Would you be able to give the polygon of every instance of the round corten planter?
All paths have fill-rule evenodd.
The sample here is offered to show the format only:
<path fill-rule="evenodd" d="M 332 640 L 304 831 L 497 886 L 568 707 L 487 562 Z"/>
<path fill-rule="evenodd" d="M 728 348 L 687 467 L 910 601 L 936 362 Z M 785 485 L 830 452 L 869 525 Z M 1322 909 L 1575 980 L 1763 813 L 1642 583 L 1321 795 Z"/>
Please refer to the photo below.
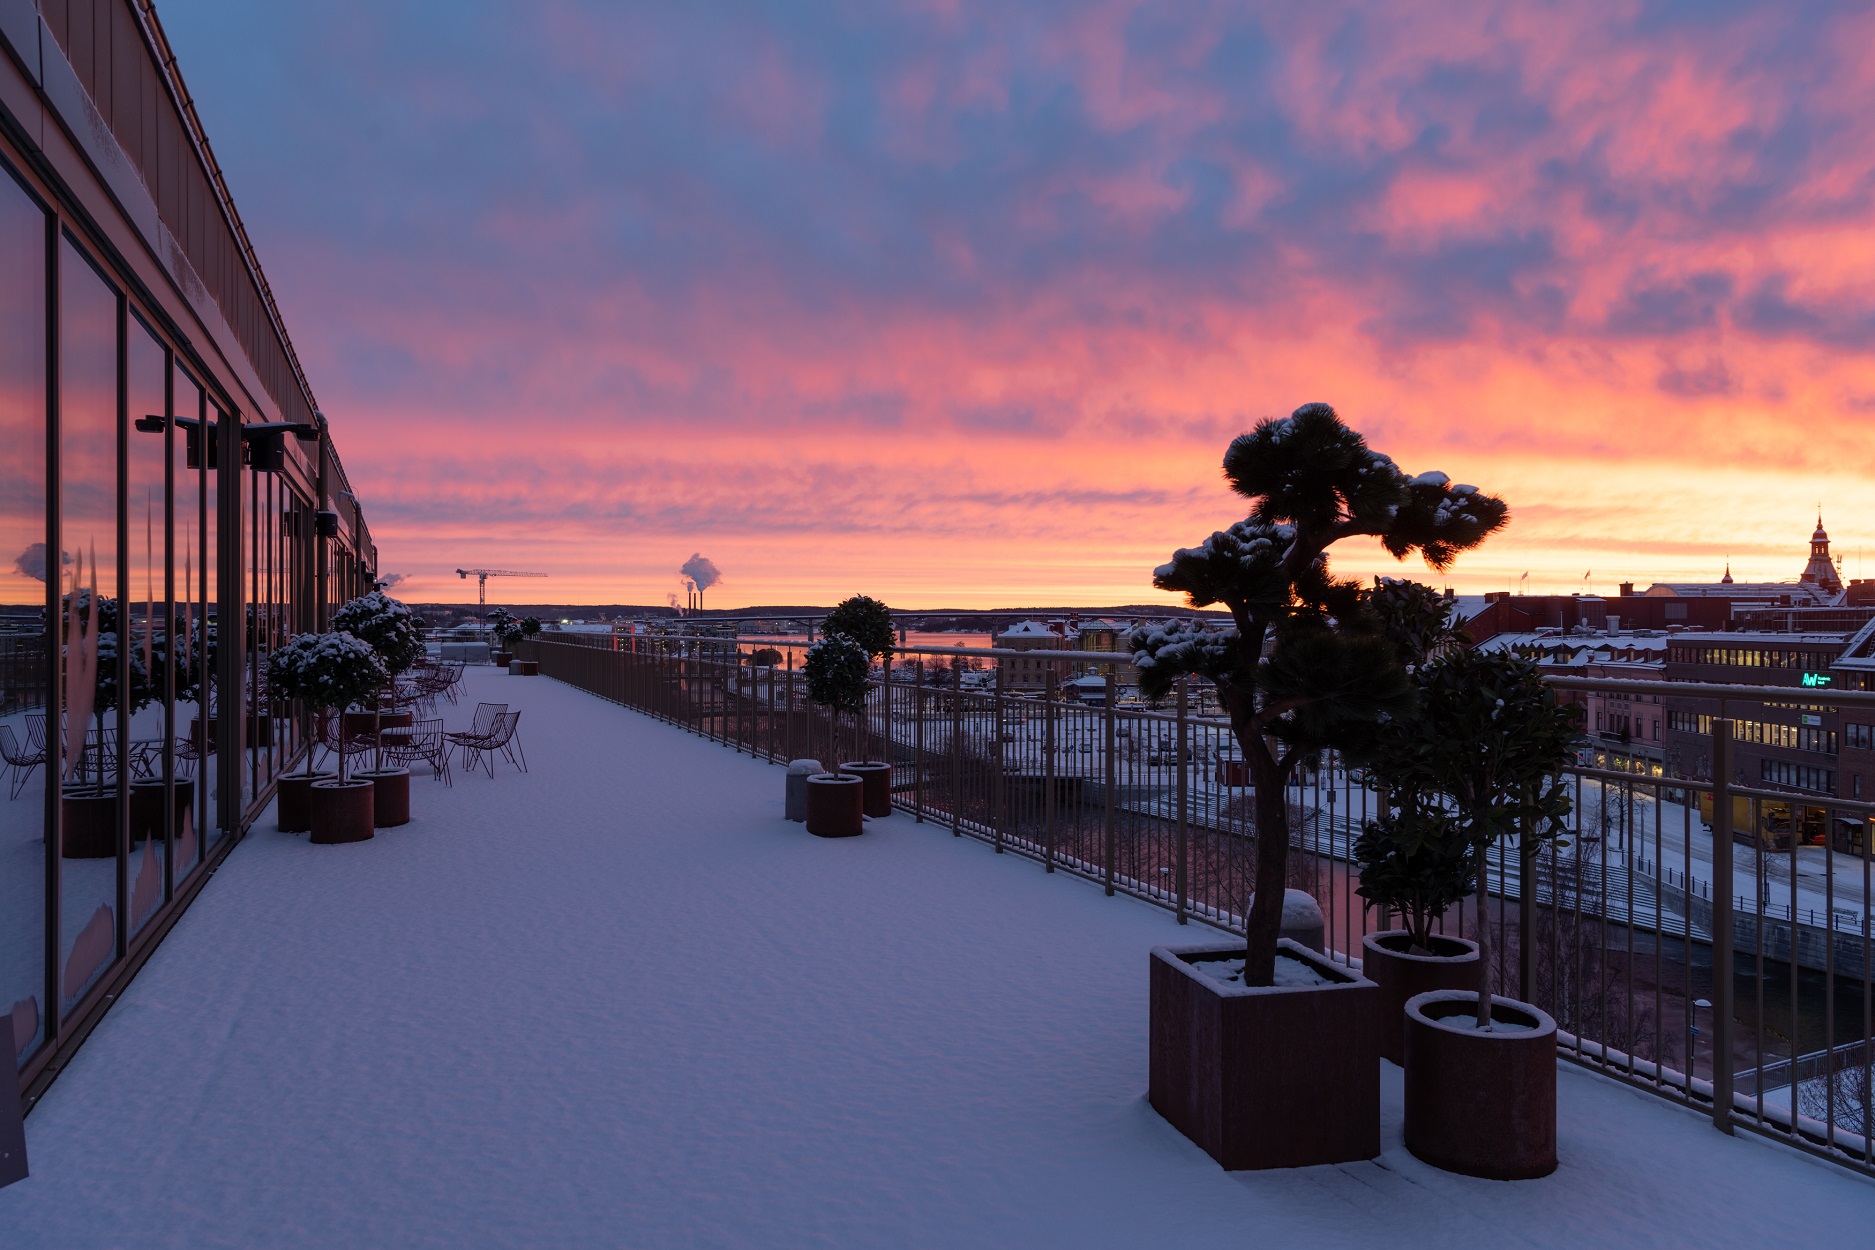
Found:
<path fill-rule="evenodd" d="M 367 840 L 373 837 L 374 821 L 374 787 L 370 781 L 350 780 L 342 783 L 335 780 L 314 782 L 310 789 L 311 811 L 311 841 L 316 844 L 337 844 Z"/>
<path fill-rule="evenodd" d="M 317 782 L 336 779 L 336 772 L 322 771 L 285 774 L 280 777 L 277 786 L 276 812 L 278 828 L 284 832 L 305 832 L 312 828 L 312 807 L 311 786 Z"/>
<path fill-rule="evenodd" d="M 1431 936 L 1429 953 L 1411 953 L 1411 936 L 1402 929 L 1367 934 L 1363 941 L 1363 975 L 1380 986 L 1380 1054 L 1394 1064 L 1404 1065 L 1405 1004 L 1419 994 L 1437 990 L 1478 990 L 1479 961 L 1477 944 L 1469 940 L 1440 936 Z"/>
<path fill-rule="evenodd" d="M 891 782 L 891 764 L 883 761 L 842 762 L 838 770 L 845 774 L 858 776 L 862 780 L 863 812 L 866 817 L 884 817 L 892 814 Z"/>
<path fill-rule="evenodd" d="M 1477 1010 L 1477 993 L 1447 990 L 1424 993 L 1408 1001 L 1405 1011 L 1405 1143 L 1414 1156 L 1445 1170 L 1490 1179 L 1530 1179 L 1548 1175 L 1556 1169 L 1556 1024 L 1548 1014 L 1529 1004 L 1503 999 L 1493 999 L 1493 1032 L 1478 1032 L 1469 1025 Z"/>
<path fill-rule="evenodd" d="M 406 768 L 362 770 L 352 774 L 359 779 L 371 782 L 374 788 L 373 809 L 373 823 L 376 828 L 394 827 L 406 824 L 410 821 L 410 771 Z"/>
<path fill-rule="evenodd" d="M 375 711 L 348 711 L 343 712 L 343 730 L 347 737 L 374 734 L 379 730 L 381 712 Z"/>
<path fill-rule="evenodd" d="M 151 837 L 162 839 L 165 835 L 165 823 L 163 815 L 163 798 L 166 784 L 160 779 L 141 779 L 130 782 L 129 813 L 131 842 L 135 844 Z M 175 827 L 180 830 L 193 802 L 194 780 L 178 778 L 174 782 Z"/>
<path fill-rule="evenodd" d="M 378 725 L 379 731 L 392 729 L 409 728 L 414 725 L 414 713 L 408 710 L 388 711 L 379 712 Z"/>
<path fill-rule="evenodd" d="M 857 836 L 863 832 L 863 782 L 858 776 L 823 773 L 808 777 L 806 825 L 808 832 L 820 837 L 833 838 Z"/>
<path fill-rule="evenodd" d="M 118 803 L 114 784 L 101 793 L 87 791 L 67 792 L 62 795 L 62 857 L 70 859 L 110 858 L 115 856 L 117 848 Z"/>

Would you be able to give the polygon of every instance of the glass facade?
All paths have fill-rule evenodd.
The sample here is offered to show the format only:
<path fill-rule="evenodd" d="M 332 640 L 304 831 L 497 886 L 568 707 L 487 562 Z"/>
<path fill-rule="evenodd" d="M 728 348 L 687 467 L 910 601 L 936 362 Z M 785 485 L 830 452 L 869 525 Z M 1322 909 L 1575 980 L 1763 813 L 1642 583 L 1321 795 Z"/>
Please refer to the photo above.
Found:
<path fill-rule="evenodd" d="M 298 707 L 269 697 L 264 678 L 267 656 L 293 633 L 319 629 L 330 608 L 370 586 L 375 556 L 327 440 L 307 424 L 281 435 L 275 418 L 241 411 L 249 397 L 177 328 L 187 303 L 165 304 L 88 236 L 82 221 L 0 141 L 0 1014 L 10 1024 L 23 1088 L 105 1007 L 112 984 L 201 884 L 217 850 L 230 844 L 270 800 L 272 784 L 306 749 Z"/>

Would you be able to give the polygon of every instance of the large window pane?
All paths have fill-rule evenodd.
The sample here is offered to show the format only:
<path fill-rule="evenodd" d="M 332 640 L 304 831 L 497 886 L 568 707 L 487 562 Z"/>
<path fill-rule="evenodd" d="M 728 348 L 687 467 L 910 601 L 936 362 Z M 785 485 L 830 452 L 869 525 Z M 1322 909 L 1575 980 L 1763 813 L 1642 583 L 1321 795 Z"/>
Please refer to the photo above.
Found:
<path fill-rule="evenodd" d="M 47 771 L 43 763 L 48 705 L 46 605 L 48 576 L 57 577 L 46 536 L 45 270 L 46 222 L 43 214 L 0 168 L 0 747 L 5 747 L 0 790 L 0 1012 L 10 1013 L 19 1057 L 32 1053 L 44 1036 L 46 856 L 44 822 Z"/>
<path fill-rule="evenodd" d="M 133 934 L 151 919 L 166 895 L 166 859 L 170 820 L 166 815 L 174 765 L 166 693 L 169 687 L 169 610 L 167 451 L 170 436 L 167 351 L 138 321 L 126 322 L 128 427 L 126 453 L 129 588 L 124 617 L 134 698 L 129 708 L 130 819 L 129 924 Z"/>
<path fill-rule="evenodd" d="M 204 489 L 201 516 L 205 556 L 202 572 L 202 619 L 205 623 L 200 650 L 202 667 L 201 696 L 210 716 L 204 727 L 206 768 L 203 784 L 208 796 L 205 826 L 201 832 L 211 843 L 219 841 L 225 830 L 220 798 L 220 764 L 216 736 L 212 731 L 220 711 L 219 654 L 220 627 L 219 612 L 221 585 L 219 508 L 221 492 L 218 431 L 227 421 L 211 401 L 204 398 L 202 410 L 202 460 Z"/>
<path fill-rule="evenodd" d="M 215 764 L 206 703 L 210 682 L 212 633 L 207 627 L 207 592 L 214 551 L 204 540 L 214 530 L 204 517 L 204 480 L 213 477 L 204 471 L 200 423 L 206 410 L 201 387 L 178 367 L 173 372 L 175 409 L 180 425 L 172 444 L 178 618 L 175 628 L 179 640 L 175 686 L 176 773 L 179 779 L 188 782 L 190 805 L 179 814 L 174 836 L 175 879 L 178 883 L 201 862 Z"/>
<path fill-rule="evenodd" d="M 61 547 L 73 560 L 64 576 L 61 765 L 63 823 L 60 928 L 61 1010 L 70 1009 L 111 963 L 117 944 L 116 892 L 122 809 L 118 793 L 124 750 L 124 713 L 141 692 L 125 680 L 118 559 L 118 365 L 121 318 L 119 298 L 68 239 L 60 240 L 59 452 Z"/>

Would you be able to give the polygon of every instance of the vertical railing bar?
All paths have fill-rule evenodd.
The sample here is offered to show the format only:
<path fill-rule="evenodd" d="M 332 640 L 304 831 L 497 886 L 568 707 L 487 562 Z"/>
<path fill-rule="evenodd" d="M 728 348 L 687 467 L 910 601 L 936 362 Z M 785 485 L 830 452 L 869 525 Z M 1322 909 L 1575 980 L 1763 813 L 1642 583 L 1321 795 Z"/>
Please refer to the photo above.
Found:
<path fill-rule="evenodd" d="M 1187 923 L 1189 812 L 1189 777 L 1187 765 L 1188 738 L 1188 678 L 1180 676 L 1177 686 L 1177 729 L 1173 755 L 1176 770 L 1177 830 L 1175 881 L 1177 896 L 1176 918 L 1179 924 Z"/>
<path fill-rule="evenodd" d="M 1732 1044 L 1733 939 L 1732 908 L 1734 893 L 1731 787 L 1732 755 L 1731 726 L 1722 706 L 1712 722 L 1713 835 L 1713 989 L 1712 993 L 1713 1057 L 1713 1124 L 1728 1135 L 1732 1130 L 1734 1082 Z M 1760 1065 L 1760 1095 L 1763 1070 Z M 1758 965 L 1761 979 L 1762 961 Z"/>

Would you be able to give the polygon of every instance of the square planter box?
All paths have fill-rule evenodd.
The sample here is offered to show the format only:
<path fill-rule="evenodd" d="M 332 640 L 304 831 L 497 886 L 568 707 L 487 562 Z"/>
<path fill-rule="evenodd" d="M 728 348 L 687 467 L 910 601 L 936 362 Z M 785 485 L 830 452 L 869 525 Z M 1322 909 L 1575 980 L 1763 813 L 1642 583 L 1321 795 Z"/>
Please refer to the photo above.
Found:
<path fill-rule="evenodd" d="M 1191 966 L 1196 962 L 1242 958 L 1241 943 L 1152 948 L 1150 989 L 1150 1101 L 1155 1110 L 1229 1170 L 1308 1166 L 1368 1159 L 1380 1154 L 1380 1087 L 1377 985 L 1294 942 L 1283 938 L 1279 951 L 1315 969 L 1327 985 L 1251 987 L 1220 982 Z"/>

